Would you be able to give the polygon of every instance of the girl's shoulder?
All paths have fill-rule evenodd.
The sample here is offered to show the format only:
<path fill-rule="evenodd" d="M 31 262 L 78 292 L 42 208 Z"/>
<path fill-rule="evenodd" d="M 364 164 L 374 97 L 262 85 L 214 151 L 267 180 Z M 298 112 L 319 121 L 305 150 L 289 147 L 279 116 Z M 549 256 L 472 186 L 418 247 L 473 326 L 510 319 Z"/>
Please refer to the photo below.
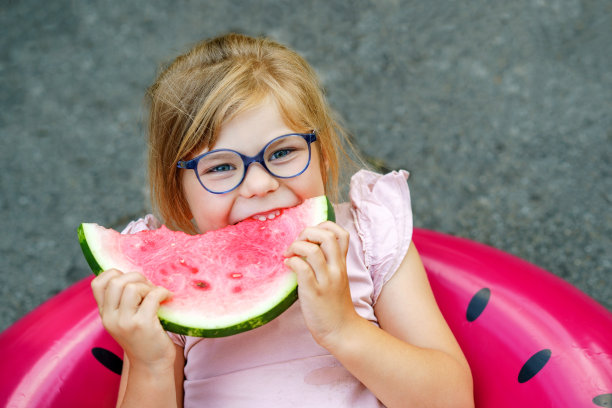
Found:
<path fill-rule="evenodd" d="M 358 233 L 369 243 L 375 243 L 379 241 L 388 241 L 392 239 L 411 239 L 413 225 L 410 193 L 407 181 L 410 175 L 406 170 L 393 171 L 384 175 L 365 170 L 361 170 L 351 177 L 349 196 L 351 209 Z"/>
<path fill-rule="evenodd" d="M 349 193 L 350 203 L 349 202 L 351 230 L 355 231 L 358 237 L 359 253 L 365 266 L 372 277 L 374 288 L 374 298 L 375 300 L 383 285 L 392 277 L 408 250 L 412 238 L 413 224 L 410 193 L 407 181 L 409 176 L 408 172 L 403 170 L 395 171 L 383 175 L 366 170 L 362 170 L 352 176 Z"/>
<path fill-rule="evenodd" d="M 410 210 L 410 194 L 407 181 L 409 177 L 409 172 L 402 170 L 393 171 L 385 174 L 381 174 L 367 170 L 360 170 L 351 177 L 349 196 L 351 204 L 362 212 L 366 212 L 370 210 L 384 208 L 392 211 L 397 210 L 401 213 L 405 213 L 406 209 Z"/>

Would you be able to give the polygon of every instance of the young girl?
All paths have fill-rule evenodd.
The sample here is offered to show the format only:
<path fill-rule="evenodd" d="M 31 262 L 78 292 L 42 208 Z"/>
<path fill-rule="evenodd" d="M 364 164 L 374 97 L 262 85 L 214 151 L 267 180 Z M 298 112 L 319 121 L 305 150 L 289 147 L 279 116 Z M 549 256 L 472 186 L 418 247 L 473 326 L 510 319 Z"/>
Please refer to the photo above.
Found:
<path fill-rule="evenodd" d="M 436 304 L 416 248 L 411 242 L 412 220 L 406 171 L 383 175 L 361 170 L 350 179 L 350 202 L 335 206 L 336 220 L 305 229 L 286 251 L 286 265 L 298 275 L 299 300 L 277 319 L 257 329 L 226 338 L 207 339 L 187 337 L 164 332 L 155 313 L 160 303 L 172 295 L 165 289 L 152 285 L 140 274 L 128 271 L 106 270 L 91 284 L 105 327 L 123 348 L 125 355 L 117 406 L 160 407 L 276 407 L 342 407 L 473 406 L 471 376 L 468 364 Z M 342 150 L 340 138 L 344 133 L 332 116 L 314 72 L 298 54 L 270 40 L 228 34 L 197 45 L 190 52 L 177 58 L 160 76 L 150 91 L 149 162 L 153 201 L 164 224 L 194 234 L 216 229 L 253 217 L 264 220 L 311 197 L 336 194 Z M 160 222 L 151 216 L 129 224 L 126 233 L 159 227 Z M 246 165 L 239 154 L 254 157 L 263 152 L 263 160 Z M 290 143 L 291 148 L 276 148 L 279 140 Z"/>

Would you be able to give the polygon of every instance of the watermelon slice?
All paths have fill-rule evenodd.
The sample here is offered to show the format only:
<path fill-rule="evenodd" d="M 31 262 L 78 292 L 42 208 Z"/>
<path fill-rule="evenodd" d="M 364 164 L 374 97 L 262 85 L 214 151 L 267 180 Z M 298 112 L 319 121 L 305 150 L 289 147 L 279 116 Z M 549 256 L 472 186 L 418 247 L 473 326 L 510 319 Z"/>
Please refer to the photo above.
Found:
<path fill-rule="evenodd" d="M 158 314 L 163 327 L 168 331 L 198 337 L 221 337 L 235 334 L 259 327 L 277 317 L 297 300 L 297 280 L 295 274 L 285 266 L 283 253 L 305 227 L 316 225 L 325 220 L 334 220 L 333 208 L 325 195 L 306 200 L 299 206 L 282 210 L 280 215 L 267 220 L 247 219 L 237 224 L 199 235 L 192 235 L 170 230 L 163 226 L 159 229 L 130 234 L 125 234 L 90 223 L 81 224 L 78 230 L 79 239 L 84 255 L 95 274 L 114 267 L 124 272 L 139 271 L 153 283 L 173 291 L 173 297 L 161 305 Z"/>

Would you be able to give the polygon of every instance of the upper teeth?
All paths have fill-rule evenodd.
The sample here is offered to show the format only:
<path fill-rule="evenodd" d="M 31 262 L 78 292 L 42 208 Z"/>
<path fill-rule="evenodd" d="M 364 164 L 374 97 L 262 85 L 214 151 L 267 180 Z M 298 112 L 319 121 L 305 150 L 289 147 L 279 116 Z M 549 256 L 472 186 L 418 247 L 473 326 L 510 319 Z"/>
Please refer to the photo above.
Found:
<path fill-rule="evenodd" d="M 264 221 L 268 219 L 274 219 L 275 217 L 280 215 L 280 210 L 276 210 L 267 214 L 259 214 L 252 217 L 252 218 L 260 221 Z"/>

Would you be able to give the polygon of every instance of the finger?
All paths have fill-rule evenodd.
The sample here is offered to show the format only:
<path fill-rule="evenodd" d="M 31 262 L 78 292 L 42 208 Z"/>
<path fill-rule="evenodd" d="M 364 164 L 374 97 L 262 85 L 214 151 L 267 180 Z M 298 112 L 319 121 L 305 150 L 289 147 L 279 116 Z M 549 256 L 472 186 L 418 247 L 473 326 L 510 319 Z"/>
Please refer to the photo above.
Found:
<path fill-rule="evenodd" d="M 318 227 L 308 227 L 303 230 L 299 236 L 298 239 L 307 241 L 313 243 L 318 244 L 322 251 L 327 263 L 337 265 L 344 263 L 345 256 L 342 253 L 338 241 L 334 232 Z"/>
<path fill-rule="evenodd" d="M 349 232 L 334 222 L 330 221 L 326 221 L 318 225 L 318 227 L 329 231 L 334 234 L 339 245 L 341 252 L 345 258 L 348 251 L 349 244 L 350 236 Z"/>
<path fill-rule="evenodd" d="M 302 257 L 303 260 L 309 264 L 319 283 L 323 283 L 326 279 L 325 278 L 328 266 L 327 261 L 321 247 L 317 244 L 305 241 L 296 241 L 289 247 L 289 251 L 292 256 Z"/>
<path fill-rule="evenodd" d="M 137 313 L 141 315 L 146 316 L 156 315 L 161 303 L 166 300 L 170 299 L 172 297 L 172 293 L 168 290 L 159 286 L 157 286 L 150 290 L 149 290 L 143 300 Z"/>
<path fill-rule="evenodd" d="M 92 280 L 91 285 L 92 291 L 98 307 L 100 311 L 104 302 L 104 296 L 107 286 L 110 281 L 116 277 L 121 275 L 123 273 L 115 269 L 108 269 L 100 274 Z"/>
<path fill-rule="evenodd" d="M 134 314 L 138 309 L 146 295 L 153 289 L 153 286 L 145 282 L 138 281 L 136 282 L 130 282 L 125 285 L 121 295 L 121 298 L 119 304 L 119 309 L 121 313 L 125 313 Z"/>
<path fill-rule="evenodd" d="M 286 258 L 284 262 L 291 270 L 295 272 L 297 276 L 298 286 L 302 290 L 312 288 L 317 286 L 318 282 L 316 276 L 314 272 L 308 263 L 303 259 L 297 256 L 291 256 L 293 257 Z"/>
<path fill-rule="evenodd" d="M 108 282 L 104 295 L 103 309 L 113 310 L 117 310 L 119 307 L 124 288 L 127 284 L 139 282 L 147 284 L 148 282 L 142 274 L 135 272 L 130 272 L 115 277 Z"/>

